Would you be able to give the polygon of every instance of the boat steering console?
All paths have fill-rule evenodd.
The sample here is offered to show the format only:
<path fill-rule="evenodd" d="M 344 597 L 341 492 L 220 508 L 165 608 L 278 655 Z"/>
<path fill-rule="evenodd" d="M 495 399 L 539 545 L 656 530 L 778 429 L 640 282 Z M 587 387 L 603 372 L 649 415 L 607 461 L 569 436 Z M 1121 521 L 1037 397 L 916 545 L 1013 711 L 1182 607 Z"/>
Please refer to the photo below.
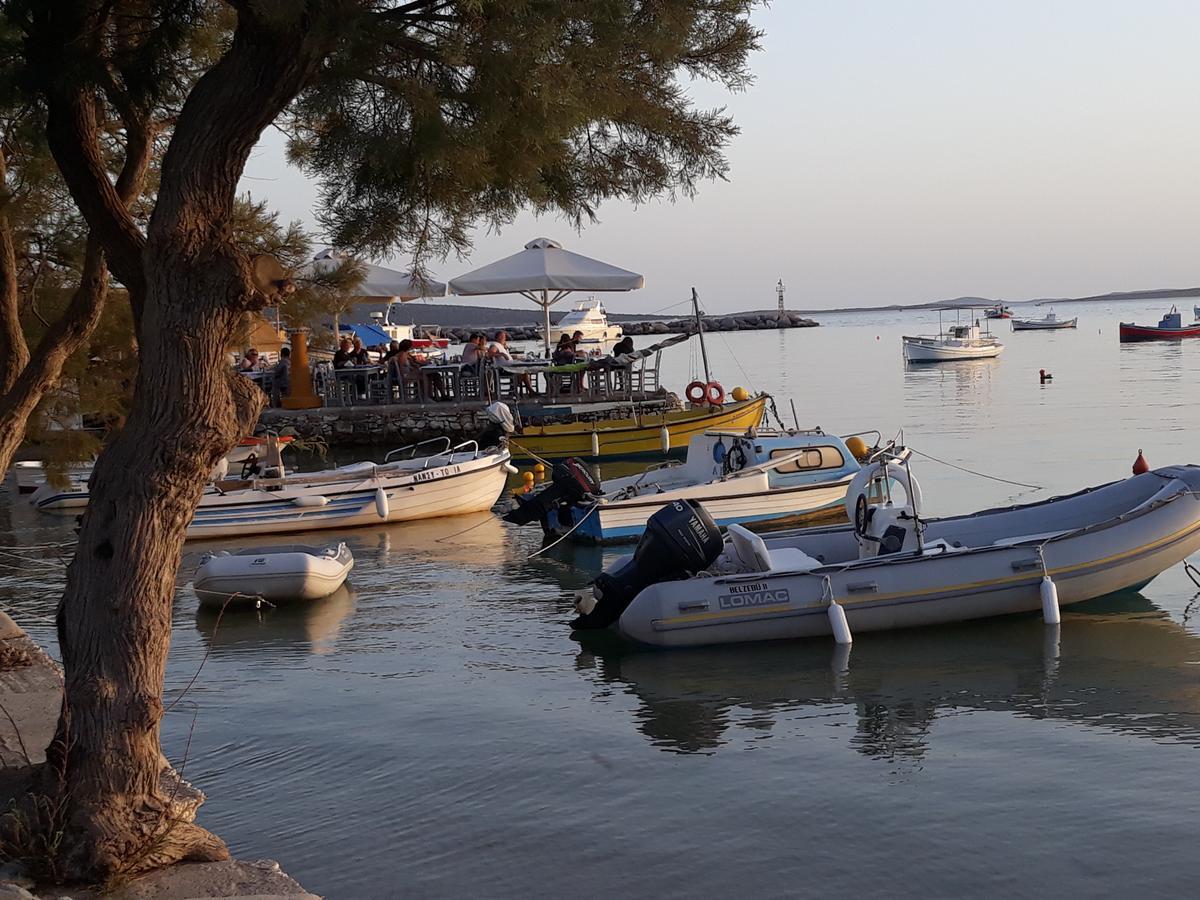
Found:
<path fill-rule="evenodd" d="M 867 464 L 854 478 L 848 488 L 846 496 L 846 510 L 859 545 L 860 559 L 909 551 L 917 551 L 921 545 L 919 511 L 921 504 L 920 486 L 905 466 L 893 461 Z M 904 488 L 905 502 L 901 504 L 892 499 L 892 490 L 894 483 Z"/>

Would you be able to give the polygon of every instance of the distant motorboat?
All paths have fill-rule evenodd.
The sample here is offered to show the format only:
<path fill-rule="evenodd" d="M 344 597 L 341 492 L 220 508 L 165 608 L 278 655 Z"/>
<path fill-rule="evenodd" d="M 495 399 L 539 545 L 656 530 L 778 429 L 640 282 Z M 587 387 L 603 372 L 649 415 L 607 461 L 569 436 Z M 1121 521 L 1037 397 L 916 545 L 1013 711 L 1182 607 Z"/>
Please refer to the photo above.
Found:
<path fill-rule="evenodd" d="M 687 646 L 832 635 L 847 644 L 855 633 L 934 625 L 1040 610 L 1047 623 L 1058 624 L 1059 608 L 1120 591 L 1138 589 L 1200 548 L 1200 466 L 1170 466 L 1046 501 L 928 520 L 921 516 L 921 491 L 904 465 L 883 460 L 863 469 L 846 494 L 852 524 L 802 529 L 764 538 L 733 524 L 725 537 L 701 505 L 676 502 L 654 514 L 634 554 L 613 562 L 578 601 L 574 630 L 614 628 L 630 640 L 665 646 Z"/>
<path fill-rule="evenodd" d="M 1013 331 L 1072 329 L 1077 327 L 1077 317 L 1063 320 L 1058 319 L 1053 311 L 1049 311 L 1045 317 L 1037 320 L 1012 318 L 1011 323 Z"/>
<path fill-rule="evenodd" d="M 293 600 L 315 600 L 331 595 L 343 585 L 354 565 L 353 555 L 344 542 L 324 547 L 288 546 L 242 549 L 232 553 L 221 551 L 204 556 L 193 578 L 193 588 L 202 606 L 219 607 L 255 604 L 261 599 L 276 603 Z"/>
<path fill-rule="evenodd" d="M 988 319 L 1007 319 L 1012 318 L 1012 312 L 1011 308 L 1003 304 L 998 304 L 985 310 L 985 317 Z"/>
<path fill-rule="evenodd" d="M 1146 326 L 1122 322 L 1119 326 L 1119 342 L 1132 342 L 1162 340 L 1171 340 L 1196 337 L 1200 337 L 1200 322 L 1184 326 L 1182 316 L 1174 305 L 1169 312 L 1163 316 L 1157 326 Z"/>
<path fill-rule="evenodd" d="M 902 336 L 904 358 L 909 362 L 938 362 L 992 358 L 999 356 L 1005 347 L 998 339 L 981 328 L 978 320 L 968 324 L 956 324 L 943 328 L 939 314 L 939 333 L 934 336 Z"/>
<path fill-rule="evenodd" d="M 503 518 L 518 525 L 539 523 L 548 536 L 565 536 L 582 543 L 612 543 L 639 539 L 650 516 L 668 502 L 685 499 L 701 501 L 720 526 L 739 523 L 763 530 L 841 519 L 846 488 L 861 466 L 844 440 L 817 430 L 803 432 L 708 430 L 691 438 L 683 464 L 654 465 L 639 474 L 597 482 L 579 459 L 555 465 L 550 482 L 534 494 L 515 497 L 515 507 Z M 859 437 L 857 449 L 865 455 L 868 447 Z"/>
<path fill-rule="evenodd" d="M 582 337 L 576 349 L 584 354 L 593 351 L 607 353 L 623 338 L 622 326 L 609 323 L 605 310 L 601 302 L 595 299 L 579 303 L 567 313 L 550 329 L 549 342 L 553 348 L 564 334 L 569 338 L 577 331 L 582 332 Z"/>

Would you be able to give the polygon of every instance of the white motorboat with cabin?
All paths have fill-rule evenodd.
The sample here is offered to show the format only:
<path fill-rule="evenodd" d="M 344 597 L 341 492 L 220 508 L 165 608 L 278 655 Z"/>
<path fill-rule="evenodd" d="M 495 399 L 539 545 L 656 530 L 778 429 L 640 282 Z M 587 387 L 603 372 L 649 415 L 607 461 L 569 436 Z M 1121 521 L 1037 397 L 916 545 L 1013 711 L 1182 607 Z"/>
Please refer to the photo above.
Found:
<path fill-rule="evenodd" d="M 773 431 L 752 429 L 743 431 L 711 430 L 690 438 L 685 462 L 653 465 L 639 474 L 597 482 L 583 462 L 573 458 L 554 467 L 551 482 L 534 494 L 515 497 L 515 506 L 504 518 L 516 524 L 540 523 L 547 536 L 566 536 L 583 543 L 612 543 L 639 539 L 650 517 L 670 501 L 684 499 L 700 501 L 719 526 L 742 524 L 760 531 L 844 518 L 843 505 L 846 489 L 860 469 L 858 458 L 867 459 L 873 452 L 860 436 L 837 437 L 820 431 Z"/>
<path fill-rule="evenodd" d="M 611 351 L 612 347 L 623 338 L 622 326 L 609 323 L 603 304 L 598 300 L 593 298 L 586 301 L 580 302 L 551 328 L 549 338 L 550 346 L 554 346 L 564 334 L 569 338 L 577 331 L 582 332 L 582 337 L 577 348 L 580 352 L 603 354 Z"/>
<path fill-rule="evenodd" d="M 986 325 L 981 328 L 979 319 L 973 316 L 974 311 L 966 308 L 953 308 L 957 312 L 965 311 L 969 313 L 967 322 L 962 322 L 960 317 L 953 325 L 943 326 L 942 315 L 945 309 L 939 309 L 939 332 L 932 336 L 902 336 L 904 358 L 908 362 L 937 362 L 991 358 L 998 357 L 1004 348 L 1002 343 L 987 331 Z"/>
<path fill-rule="evenodd" d="M 1041 609 L 1048 623 L 1058 623 L 1060 607 L 1146 585 L 1160 573 L 1200 549 L 1200 467 L 1189 465 L 1162 468 L 1046 501 L 938 519 L 922 518 L 920 489 L 905 466 L 883 459 L 859 472 L 846 495 L 852 524 L 799 530 L 764 538 L 734 524 L 725 539 L 701 505 L 677 500 L 652 517 L 634 555 L 621 558 L 594 581 L 592 594 L 580 598 L 574 629 L 615 628 L 625 637 L 648 644 L 683 646 L 830 635 L 847 644 L 854 633 L 940 624 Z"/>
<path fill-rule="evenodd" d="M 202 606 L 217 607 L 256 604 L 262 599 L 273 603 L 295 600 L 315 600 L 331 595 L 343 585 L 354 565 L 354 557 L 345 542 L 322 547 L 295 545 L 240 549 L 233 553 L 222 551 L 204 555 L 193 579 L 193 588 Z"/>
<path fill-rule="evenodd" d="M 1011 323 L 1013 331 L 1074 329 L 1077 325 L 1077 317 L 1069 319 L 1058 319 L 1054 311 L 1050 310 L 1042 319 L 1022 319 L 1012 318 Z"/>

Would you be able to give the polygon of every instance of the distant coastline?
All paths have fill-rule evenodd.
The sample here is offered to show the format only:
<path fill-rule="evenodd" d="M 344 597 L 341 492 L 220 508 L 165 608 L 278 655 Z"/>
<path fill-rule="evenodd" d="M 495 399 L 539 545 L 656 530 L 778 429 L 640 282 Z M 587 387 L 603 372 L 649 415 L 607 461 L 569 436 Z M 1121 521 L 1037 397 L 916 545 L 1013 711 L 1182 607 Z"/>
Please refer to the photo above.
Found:
<path fill-rule="evenodd" d="M 1116 292 L 1082 297 L 1040 298 L 1017 301 L 968 296 L 916 304 L 894 304 L 870 306 L 852 306 L 822 309 L 788 309 L 789 314 L 820 315 L 846 313 L 919 311 L 951 306 L 992 306 L 1002 302 L 1011 306 L 1116 302 L 1135 300 L 1169 300 L 1193 297 L 1200 298 L 1200 287 Z M 536 326 L 541 324 L 541 311 L 531 303 L 528 308 L 496 308 L 447 303 L 432 299 L 428 302 L 405 304 L 394 318 L 409 324 L 450 327 L 467 327 Z M 624 323 L 671 321 L 680 317 L 649 314 L 609 312 L 610 321 Z M 770 316 L 778 312 L 774 307 L 727 313 L 706 313 L 711 318 L 744 318 Z M 369 321 L 369 310 L 380 309 L 378 305 L 365 304 L 352 315 L 354 321 Z M 551 318 L 555 322 L 570 309 L 569 304 L 563 304 L 563 309 L 552 309 Z"/>

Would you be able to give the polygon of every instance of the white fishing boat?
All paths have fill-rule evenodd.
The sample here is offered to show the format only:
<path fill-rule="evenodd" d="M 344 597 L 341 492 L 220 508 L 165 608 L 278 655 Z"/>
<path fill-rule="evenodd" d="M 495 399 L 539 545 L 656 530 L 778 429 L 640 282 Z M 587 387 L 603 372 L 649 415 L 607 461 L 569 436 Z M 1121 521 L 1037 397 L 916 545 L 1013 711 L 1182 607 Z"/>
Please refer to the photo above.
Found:
<path fill-rule="evenodd" d="M 860 436 L 843 439 L 820 431 L 778 432 L 751 429 L 744 431 L 711 430 L 690 438 L 684 463 L 653 466 L 636 475 L 595 482 L 586 466 L 576 458 L 554 467 L 551 482 L 535 494 L 516 496 L 515 507 L 504 518 L 518 525 L 540 523 L 546 534 L 588 543 L 612 543 L 639 539 L 649 518 L 671 500 L 699 500 L 718 525 L 744 524 L 761 531 L 842 518 L 845 491 L 860 467 L 857 457 L 867 458 L 871 452 Z"/>
<path fill-rule="evenodd" d="M 1034 330 L 1044 330 L 1073 329 L 1077 327 L 1077 318 L 1059 320 L 1056 315 L 1051 309 L 1042 319 L 1022 319 L 1012 318 L 1011 323 L 1013 331 Z"/>
<path fill-rule="evenodd" d="M 80 509 L 86 507 L 88 502 L 87 485 L 94 467 L 94 462 L 72 464 L 65 469 L 65 484 L 49 485 L 47 468 L 42 461 L 20 461 L 12 466 L 19 493 L 33 494 L 29 501 L 41 509 Z M 248 475 L 264 458 L 268 450 L 268 438 L 264 436 L 253 436 L 242 439 L 214 470 L 214 477 L 223 478 L 230 470 L 239 471 L 245 469 Z M 286 450 L 294 438 L 290 436 L 275 436 L 280 452 Z"/>
<path fill-rule="evenodd" d="M 354 565 L 353 555 L 344 542 L 329 546 L 311 547 L 298 545 L 242 549 L 232 553 L 223 551 L 204 555 L 193 579 L 193 588 L 202 606 L 217 607 L 250 604 L 263 600 L 276 603 L 293 600 L 315 600 L 331 595 L 343 585 Z"/>
<path fill-rule="evenodd" d="M 480 449 L 474 440 L 452 447 L 448 439 L 438 439 L 446 444 L 445 449 L 427 456 L 412 456 L 419 444 L 390 453 L 383 464 L 365 462 L 318 472 L 219 482 L 203 498 L 186 532 L 188 539 L 219 538 L 244 535 L 289 533 L 461 515 L 490 509 L 500 496 L 508 474 L 515 473 L 507 448 Z"/>
<path fill-rule="evenodd" d="M 1004 348 L 1003 344 L 986 330 L 986 324 L 981 330 L 979 318 L 970 319 L 965 323 L 957 320 L 955 324 L 942 327 L 942 310 L 939 310 L 939 332 L 934 336 L 902 336 L 904 358 L 908 362 L 937 362 L 993 358 L 999 356 Z"/>
<path fill-rule="evenodd" d="M 1047 501 L 939 519 L 922 518 L 920 490 L 905 466 L 883 461 L 862 470 L 846 493 L 852 524 L 799 530 L 764 539 L 734 524 L 725 540 L 702 506 L 677 501 L 654 515 L 633 557 L 624 557 L 595 580 L 592 593 L 580 599 L 574 629 L 615 628 L 626 637 L 654 645 L 681 646 L 831 635 L 846 644 L 855 633 L 931 625 L 1041 610 L 1048 622 L 1057 623 L 1061 607 L 1144 585 L 1200 548 L 1200 467 L 1189 465 L 1163 468 Z"/>
<path fill-rule="evenodd" d="M 582 332 L 582 338 L 577 348 L 581 352 L 597 351 L 601 353 L 608 353 L 615 344 L 623 338 L 622 326 L 609 323 L 604 307 L 600 301 L 592 299 L 579 303 L 559 320 L 557 324 L 551 327 L 549 340 L 552 347 L 559 341 L 562 335 L 570 337 L 577 331 Z"/>

